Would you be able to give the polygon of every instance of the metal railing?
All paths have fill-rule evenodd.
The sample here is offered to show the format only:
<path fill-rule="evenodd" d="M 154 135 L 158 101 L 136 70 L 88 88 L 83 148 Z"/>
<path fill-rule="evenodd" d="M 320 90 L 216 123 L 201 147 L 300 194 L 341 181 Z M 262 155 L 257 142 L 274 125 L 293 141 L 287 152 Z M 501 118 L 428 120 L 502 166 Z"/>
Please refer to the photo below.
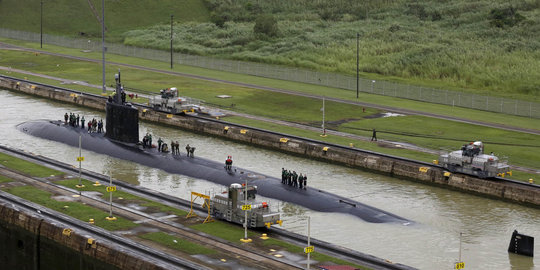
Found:
<path fill-rule="evenodd" d="M 359 79 L 359 91 L 368 93 L 420 101 L 493 112 L 536 118 L 540 118 L 540 104 L 526 101 L 467 93 L 442 89 L 430 88 L 384 81 L 378 81 L 366 79 Z M 176 64 L 200 67 L 204 68 L 276 79 L 313 84 L 349 90 L 356 91 L 356 77 L 340 74 L 324 72 L 259 63 L 220 59 L 209 57 L 175 53 L 173 60 Z M 170 62 L 170 53 L 166 51 L 129 46 L 115 43 L 106 43 L 108 53 L 141 58 L 166 62 Z M 79 38 L 79 39 L 43 34 L 43 43 L 91 51 L 101 51 L 101 42 L 93 40 Z M 0 28 L 0 37 L 36 42 L 40 42 L 40 34 L 36 33 L 19 31 Z"/>

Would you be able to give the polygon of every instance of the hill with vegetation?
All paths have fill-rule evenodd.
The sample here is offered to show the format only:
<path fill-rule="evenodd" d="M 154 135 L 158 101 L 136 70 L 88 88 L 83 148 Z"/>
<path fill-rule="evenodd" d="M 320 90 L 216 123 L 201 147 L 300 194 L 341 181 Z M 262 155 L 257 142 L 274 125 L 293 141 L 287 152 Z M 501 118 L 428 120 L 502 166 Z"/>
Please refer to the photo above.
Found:
<path fill-rule="evenodd" d="M 40 32 L 40 3 L 43 2 L 43 32 L 47 34 L 54 34 L 75 37 L 101 38 L 101 15 L 102 11 L 101 0 L 32 0 L 28 1 L 12 0 L 0 0 L 0 28 L 5 28 L 33 32 Z M 174 15 L 175 22 L 202 22 L 209 21 L 209 11 L 201 0 L 105 0 L 105 22 L 107 29 L 107 40 L 121 42 L 123 33 L 130 30 L 161 24 L 170 24 L 170 15 Z"/>
<path fill-rule="evenodd" d="M 203 0 L 115 1 L 107 0 L 108 15 L 112 13 L 115 19 L 107 19 L 111 39 L 128 45 L 167 50 L 170 45 L 170 14 L 175 13 L 174 49 L 178 52 L 231 59 L 275 64 L 355 75 L 356 71 L 356 56 L 357 32 L 359 35 L 360 76 L 506 97 L 540 101 L 540 0 L 517 0 L 513 1 L 493 0 L 419 0 L 415 1 L 395 0 L 335 0 L 331 1 L 289 0 Z M 89 1 L 99 10 L 101 0 L 57 0 L 58 16 L 79 6 L 77 18 L 66 19 L 49 31 L 67 34 L 83 32 L 95 35 L 100 31 L 88 25 L 98 23 L 89 10 Z M 25 10 L 29 8 L 15 0 L 0 0 L 0 19 L 4 16 L 3 8 L 9 1 Z M 0 26 L 24 30 L 35 30 L 35 26 L 7 26 L 2 22 Z M 39 14 L 39 1 L 34 1 L 36 8 L 31 12 L 32 22 Z"/>

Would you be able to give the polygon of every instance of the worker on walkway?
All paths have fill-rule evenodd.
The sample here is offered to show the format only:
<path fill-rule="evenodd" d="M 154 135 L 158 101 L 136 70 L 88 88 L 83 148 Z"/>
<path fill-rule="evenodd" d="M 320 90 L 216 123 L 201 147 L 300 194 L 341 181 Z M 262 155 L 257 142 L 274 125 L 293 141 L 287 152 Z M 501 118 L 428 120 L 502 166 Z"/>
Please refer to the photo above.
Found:
<path fill-rule="evenodd" d="M 84 116 L 82 116 L 81 121 L 81 128 L 83 128 L 84 130 L 85 126 L 85 120 Z"/>
<path fill-rule="evenodd" d="M 65 122 L 66 126 L 67 125 L 69 116 L 68 117 L 67 111 L 64 116 Z"/>
<path fill-rule="evenodd" d="M 374 127 L 373 131 L 371 141 L 377 141 L 376 133 L 376 129 Z"/>
<path fill-rule="evenodd" d="M 301 172 L 298 178 L 299 188 L 302 189 L 303 187 L 303 182 L 304 178 Z"/>
<path fill-rule="evenodd" d="M 187 154 L 188 158 L 190 156 L 190 152 L 191 148 L 189 144 L 188 143 L 186 147 L 185 147 Z"/>
<path fill-rule="evenodd" d="M 303 188 L 306 189 L 307 185 L 307 174 L 305 174 L 303 178 Z"/>

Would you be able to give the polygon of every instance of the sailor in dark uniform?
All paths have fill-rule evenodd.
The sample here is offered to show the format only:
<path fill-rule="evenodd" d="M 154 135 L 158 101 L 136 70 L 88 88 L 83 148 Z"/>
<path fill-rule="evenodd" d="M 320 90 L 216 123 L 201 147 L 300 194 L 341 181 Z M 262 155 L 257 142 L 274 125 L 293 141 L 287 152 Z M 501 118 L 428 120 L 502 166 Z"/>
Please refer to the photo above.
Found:
<path fill-rule="evenodd" d="M 158 144 L 158 152 L 161 152 L 162 151 L 162 147 L 163 141 L 159 136 L 158 142 L 157 140 Z M 171 143 L 171 148 L 172 146 L 174 150 L 174 147 Z"/>

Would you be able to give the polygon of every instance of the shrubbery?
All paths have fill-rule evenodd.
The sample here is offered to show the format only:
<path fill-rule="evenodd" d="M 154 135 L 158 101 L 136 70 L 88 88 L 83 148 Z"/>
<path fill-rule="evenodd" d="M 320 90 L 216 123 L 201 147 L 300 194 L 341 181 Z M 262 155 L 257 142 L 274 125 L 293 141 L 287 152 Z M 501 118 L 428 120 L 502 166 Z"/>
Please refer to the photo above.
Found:
<path fill-rule="evenodd" d="M 539 96 L 540 72 L 538 61 L 540 53 L 540 9 L 533 8 L 540 0 L 516 0 L 515 9 L 499 8 L 504 0 L 481 0 L 472 2 L 464 0 L 448 1 L 435 1 L 421 0 L 414 2 L 394 0 L 380 1 L 371 0 L 361 1 L 340 0 L 326 1 L 292 0 L 288 1 L 276 0 L 255 1 L 251 0 L 205 0 L 213 3 L 213 23 L 184 23 L 175 28 L 175 51 L 232 59 L 261 62 L 349 74 L 353 75 L 356 71 L 356 33 L 360 33 L 360 70 L 366 72 L 444 88 L 469 88 L 495 92 L 506 92 L 508 97 L 518 92 Z M 168 49 L 169 25 L 128 32 L 125 36 L 125 44 L 137 46 Z M 493 27 L 486 23 L 487 18 L 500 21 L 505 28 L 514 25 L 511 31 Z M 273 15 L 261 15 L 261 9 Z M 326 16 L 322 10 L 331 11 Z M 521 16 L 529 18 L 525 20 Z"/>
<path fill-rule="evenodd" d="M 497 27 L 502 28 L 506 26 L 512 27 L 518 24 L 523 21 L 525 17 L 518 13 L 516 9 L 513 6 L 505 8 L 496 8 L 491 10 L 489 15 L 490 19 L 490 25 Z"/>
<path fill-rule="evenodd" d="M 278 28 L 277 21 L 273 16 L 269 15 L 261 15 L 256 19 L 255 24 L 253 30 L 255 34 L 263 35 L 269 37 L 276 37 L 278 34 Z"/>

